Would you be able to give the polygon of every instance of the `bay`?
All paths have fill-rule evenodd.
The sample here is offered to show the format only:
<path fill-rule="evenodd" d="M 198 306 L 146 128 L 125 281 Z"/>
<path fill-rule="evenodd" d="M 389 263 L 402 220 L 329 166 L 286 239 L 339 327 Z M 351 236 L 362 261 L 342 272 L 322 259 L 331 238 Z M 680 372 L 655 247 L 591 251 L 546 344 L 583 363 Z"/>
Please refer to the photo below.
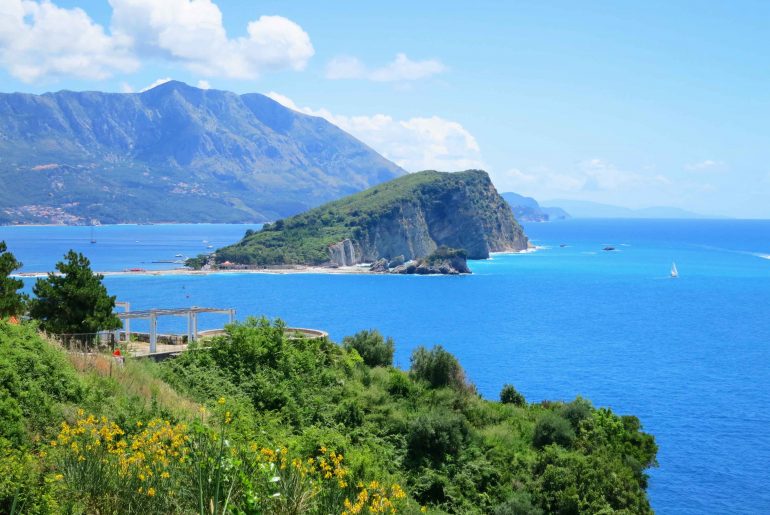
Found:
<path fill-rule="evenodd" d="M 532 402 L 548 399 L 572 399 L 579 394 L 618 412 L 637 415 L 659 444 L 659 467 L 652 470 L 649 492 L 653 508 L 660 513 L 770 513 L 770 440 L 767 436 L 770 414 L 770 221 L 724 220 L 575 220 L 567 222 L 525 225 L 526 232 L 541 248 L 533 253 L 502 255 L 471 263 L 474 275 L 459 277 L 412 277 L 406 276 L 217 274 L 202 276 L 110 276 L 104 279 L 111 293 L 136 308 L 197 306 L 236 307 L 239 320 L 252 315 L 284 318 L 290 325 L 325 329 L 336 341 L 363 328 L 376 328 L 395 339 L 397 365 L 408 368 L 410 353 L 415 346 L 441 344 L 457 356 L 483 396 L 495 399 L 504 383 L 511 382 Z M 151 226 L 101 226 L 94 230 L 96 243 L 91 245 L 89 227 L 0 227 L 0 237 L 25 265 L 24 271 L 48 271 L 70 246 L 86 253 L 99 271 L 133 268 L 170 268 L 178 265 L 150 262 L 197 254 L 237 240 L 251 225 L 155 225 Z M 162 319 L 160 331 L 183 331 L 184 320 Z M 210 316 L 201 319 L 201 328 L 222 326 L 222 317 Z M 670 279 L 669 270 L 675 260 L 681 278 Z"/>

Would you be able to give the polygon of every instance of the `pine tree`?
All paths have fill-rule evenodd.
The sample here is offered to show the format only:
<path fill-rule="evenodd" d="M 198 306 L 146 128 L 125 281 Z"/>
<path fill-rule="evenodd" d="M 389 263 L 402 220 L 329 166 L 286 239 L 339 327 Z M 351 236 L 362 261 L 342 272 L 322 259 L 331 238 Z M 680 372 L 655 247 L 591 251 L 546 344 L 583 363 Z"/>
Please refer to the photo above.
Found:
<path fill-rule="evenodd" d="M 22 263 L 17 260 L 13 254 L 7 251 L 7 247 L 5 241 L 0 241 L 0 319 L 18 315 L 23 312 L 26 302 L 26 295 L 17 292 L 23 287 L 23 282 L 19 279 L 10 277 L 11 274 L 22 267 Z"/>
<path fill-rule="evenodd" d="M 47 278 L 39 279 L 33 287 L 34 298 L 31 303 L 30 315 L 40 321 L 41 327 L 48 332 L 56 334 L 89 334 L 104 330 L 112 330 L 121 327 L 121 321 L 113 312 L 115 305 L 115 297 L 108 294 L 106 287 L 102 283 L 103 275 L 94 273 L 90 267 L 90 261 L 83 255 L 71 249 L 65 256 L 65 261 L 55 264 L 59 274 L 49 273 Z"/>

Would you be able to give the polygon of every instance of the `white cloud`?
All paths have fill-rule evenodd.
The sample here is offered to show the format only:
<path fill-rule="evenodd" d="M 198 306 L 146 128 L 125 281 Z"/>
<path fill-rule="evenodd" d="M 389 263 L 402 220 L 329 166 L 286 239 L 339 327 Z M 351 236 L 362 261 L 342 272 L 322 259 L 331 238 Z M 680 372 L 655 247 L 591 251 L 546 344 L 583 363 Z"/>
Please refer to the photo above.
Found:
<path fill-rule="evenodd" d="M 0 0 L 0 66 L 22 81 L 33 82 L 49 78 L 69 77 L 87 79 L 105 79 L 117 74 L 131 73 L 140 67 L 140 58 L 157 59 L 179 64 L 206 77 L 216 76 L 238 79 L 255 79 L 265 72 L 288 69 L 302 70 L 314 52 L 309 36 L 299 25 L 282 16 L 263 16 L 247 23 L 245 36 L 230 39 L 225 31 L 219 7 L 210 0 L 109 0 L 112 7 L 111 34 L 91 19 L 85 10 L 61 8 L 47 0 Z"/>
<path fill-rule="evenodd" d="M 325 109 L 303 108 L 284 95 L 272 91 L 268 96 L 287 107 L 306 114 L 322 117 L 353 135 L 405 169 L 412 172 L 427 169 L 453 171 L 471 168 L 484 168 L 479 146 L 474 136 L 458 122 L 447 120 L 440 117 L 415 117 L 404 120 L 398 120 L 388 115 L 382 114 L 351 116 L 336 115 Z"/>
<path fill-rule="evenodd" d="M 725 169 L 724 162 L 707 159 L 699 162 L 689 163 L 684 165 L 684 169 L 688 171 L 698 172 L 722 171 Z"/>
<path fill-rule="evenodd" d="M 165 78 L 160 78 L 156 80 L 150 84 L 139 90 L 140 93 L 143 92 L 150 90 L 158 86 L 171 81 L 174 80 L 170 77 L 163 77 Z"/>
<path fill-rule="evenodd" d="M 209 82 L 205 80 L 199 80 L 197 83 L 197 87 L 201 89 L 211 89 L 211 86 Z"/>
<path fill-rule="evenodd" d="M 82 9 L 63 9 L 48 1 L 14 0 L 1 0 L 0 5 L 0 65 L 8 70 L 11 75 L 25 82 L 32 82 L 47 78 L 54 78 L 64 76 L 88 79 L 105 79 L 117 72 L 131 72 L 139 68 L 139 63 L 130 50 L 129 42 L 122 37 L 108 35 L 102 26 L 96 24 Z"/>
<path fill-rule="evenodd" d="M 500 191 L 512 191 L 533 196 L 539 199 L 558 197 L 579 198 L 604 201 L 644 192 L 650 196 L 655 196 L 667 192 L 676 191 L 676 186 L 670 178 L 658 173 L 647 173 L 625 170 L 606 160 L 598 158 L 591 158 L 564 169 L 556 171 L 547 167 L 539 167 L 525 170 L 514 168 L 502 173 L 491 173 L 494 182 Z"/>
<path fill-rule="evenodd" d="M 246 37 L 229 38 L 222 23 L 222 14 L 218 6 L 209 0 L 109 0 L 113 9 L 112 32 L 132 41 L 138 54 L 149 57 L 158 57 L 183 64 L 189 69 L 207 77 L 214 76 L 241 79 L 255 79 L 264 72 L 286 69 L 302 70 L 314 52 L 309 36 L 300 26 L 288 19 L 280 16 L 263 16 L 248 23 Z"/>
<path fill-rule="evenodd" d="M 447 68 L 439 61 L 434 59 L 419 61 L 410 60 L 404 53 L 399 53 L 392 62 L 382 67 L 370 70 L 355 57 L 345 56 L 336 57 L 327 64 L 326 75 L 327 79 L 366 79 L 378 82 L 402 82 L 420 80 L 444 72 Z"/>

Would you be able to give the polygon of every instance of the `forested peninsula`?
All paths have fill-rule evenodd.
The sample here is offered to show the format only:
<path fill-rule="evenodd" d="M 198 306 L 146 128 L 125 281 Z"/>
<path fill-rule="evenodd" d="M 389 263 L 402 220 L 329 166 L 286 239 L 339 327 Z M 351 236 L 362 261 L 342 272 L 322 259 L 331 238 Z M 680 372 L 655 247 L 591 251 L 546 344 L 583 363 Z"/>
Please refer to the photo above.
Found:
<path fill-rule="evenodd" d="M 305 265 L 349 266 L 381 260 L 402 262 L 428 257 L 442 247 L 463 251 L 469 259 L 485 259 L 491 252 L 524 250 L 529 243 L 522 229 L 513 217 L 510 207 L 495 189 L 486 172 L 477 169 L 462 172 L 450 173 L 427 171 L 407 175 L 294 216 L 265 225 L 262 230 L 248 234 L 240 242 L 216 251 L 216 263 L 256 266 Z"/>

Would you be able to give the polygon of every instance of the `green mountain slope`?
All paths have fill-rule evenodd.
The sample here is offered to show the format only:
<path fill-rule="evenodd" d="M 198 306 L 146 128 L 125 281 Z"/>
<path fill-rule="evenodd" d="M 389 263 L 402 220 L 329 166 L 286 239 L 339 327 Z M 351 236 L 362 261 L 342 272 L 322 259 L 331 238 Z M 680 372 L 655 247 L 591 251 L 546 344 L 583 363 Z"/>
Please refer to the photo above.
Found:
<path fill-rule="evenodd" d="M 349 265 L 404 256 L 407 260 L 427 256 L 441 245 L 465 250 L 470 260 L 487 258 L 490 252 L 521 250 L 527 248 L 527 238 L 513 217 L 510 208 L 497 192 L 485 172 L 476 170 L 455 173 L 428 171 L 410 174 L 267 226 L 237 243 L 216 251 L 217 261 L 257 265 L 305 264 L 310 265 L 328 264 Z"/>
<path fill-rule="evenodd" d="M 42 95 L 20 94 L 0 94 L 0 181 L 5 187 L 0 190 L 0 223 L 185 222 L 259 222 L 284 217 L 404 174 L 403 170 L 325 119 L 297 113 L 260 94 L 239 95 L 224 91 L 199 89 L 173 81 L 139 94 L 61 91 Z"/>

